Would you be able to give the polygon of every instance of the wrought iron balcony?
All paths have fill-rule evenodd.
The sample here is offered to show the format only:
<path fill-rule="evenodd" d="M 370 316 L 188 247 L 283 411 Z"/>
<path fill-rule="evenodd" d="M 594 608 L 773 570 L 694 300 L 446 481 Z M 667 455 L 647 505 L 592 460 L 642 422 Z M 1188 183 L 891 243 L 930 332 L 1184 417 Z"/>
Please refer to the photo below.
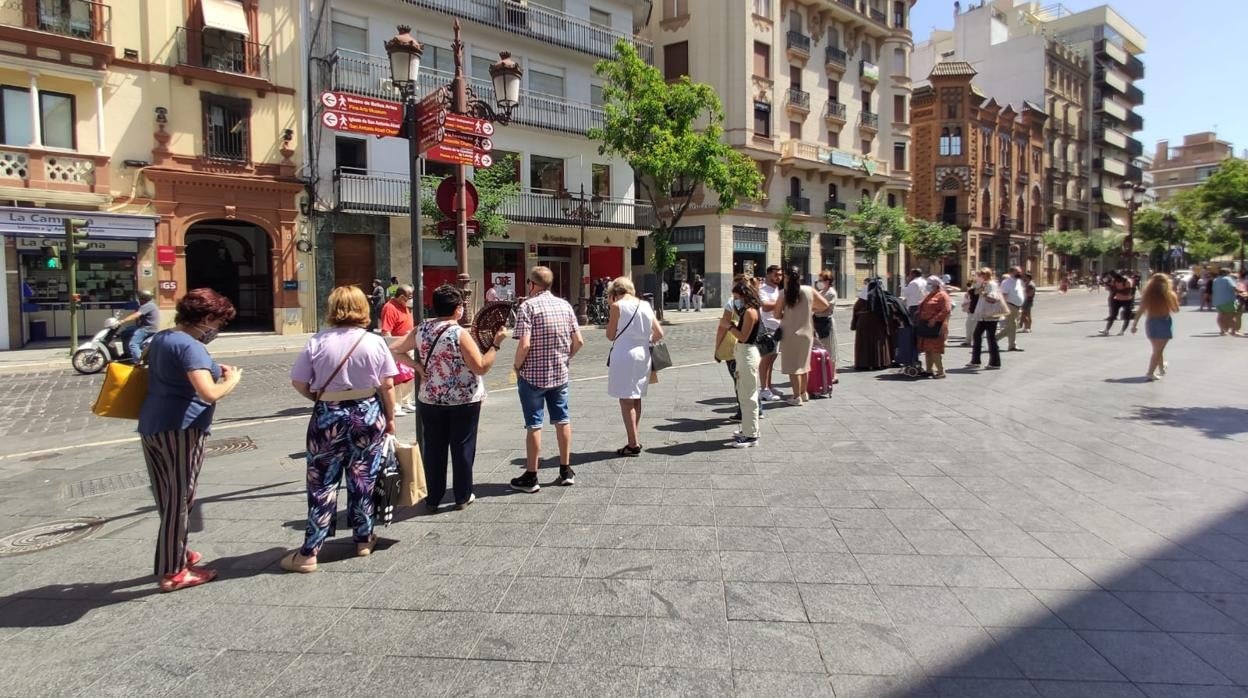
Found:
<path fill-rule="evenodd" d="M 108 5 L 90 0 L 7 0 L 0 3 L 0 24 L 34 30 L 100 43 L 111 43 L 111 9 Z"/>
<path fill-rule="evenodd" d="M 847 63 L 848 56 L 846 51 L 837 47 L 831 46 L 825 47 L 825 63 L 829 65 L 836 66 L 844 69 Z"/>
<path fill-rule="evenodd" d="M 847 109 L 845 105 L 833 99 L 829 99 L 826 104 L 824 115 L 825 119 L 831 121 L 837 121 L 844 123 L 846 119 L 846 113 Z"/>
<path fill-rule="evenodd" d="M 787 89 L 787 101 L 786 106 L 802 110 L 809 111 L 810 105 L 810 93 L 800 89 L 792 88 Z"/>
<path fill-rule="evenodd" d="M 251 41 L 244 36 L 213 29 L 195 30 L 179 27 L 175 34 L 177 65 L 255 77 L 265 80 L 269 80 L 270 62 L 269 45 Z"/>
<path fill-rule="evenodd" d="M 593 127 L 603 125 L 603 113 L 601 108 L 592 105 L 568 101 L 560 97 L 522 90 L 518 106 L 512 112 L 512 123 L 552 131 L 583 134 Z M 390 69 L 386 58 L 338 48 L 330 58 L 332 89 L 382 99 L 397 100 L 401 97 L 390 81 Z M 450 82 L 452 74 L 427 69 L 420 72 L 418 92 L 422 95 Z M 478 95 L 493 95 L 493 89 L 488 81 L 470 77 L 470 83 Z"/>
<path fill-rule="evenodd" d="M 811 41 L 810 37 L 797 31 L 789 30 L 786 35 L 786 48 L 790 51 L 795 52 L 809 56 L 810 52 Z"/>
<path fill-rule="evenodd" d="M 410 183 L 407 175 L 372 171 L 355 168 L 340 167 L 335 169 L 333 180 L 337 211 L 383 215 L 403 215 L 409 211 Z M 524 190 L 502 204 L 499 210 L 509 221 L 569 227 L 575 224 L 564 214 L 568 201 L 551 191 Z M 602 216 L 588 223 L 586 227 L 643 230 L 651 229 L 657 221 L 652 206 L 629 199 L 603 197 L 601 203 Z M 423 196 L 432 196 L 434 192 L 426 191 Z"/>
<path fill-rule="evenodd" d="M 837 3 L 844 7 L 856 12 L 858 9 L 856 0 L 837 0 Z"/>
<path fill-rule="evenodd" d="M 879 115 L 875 113 L 863 110 L 860 115 L 859 127 L 866 129 L 878 130 L 879 122 Z"/>
<path fill-rule="evenodd" d="M 622 38 L 636 47 L 641 58 L 647 63 L 653 63 L 653 48 L 651 44 L 627 33 L 593 23 L 586 18 L 571 15 L 536 4 L 514 0 L 405 0 L 408 4 L 429 9 L 535 39 L 545 43 L 605 58 L 613 56 L 615 43 Z"/>
<path fill-rule="evenodd" d="M 869 8 L 869 17 L 874 21 L 885 26 L 887 23 L 886 14 L 882 11 L 872 7 L 873 8 Z"/>
<path fill-rule="evenodd" d="M 829 199 L 824 202 L 824 210 L 825 214 L 829 213 L 834 210 L 846 211 L 847 207 L 845 203 L 833 199 Z"/>
<path fill-rule="evenodd" d="M 810 199 L 806 197 L 801 197 L 787 196 L 785 199 L 786 206 L 791 207 L 796 212 L 806 215 L 810 215 Z"/>

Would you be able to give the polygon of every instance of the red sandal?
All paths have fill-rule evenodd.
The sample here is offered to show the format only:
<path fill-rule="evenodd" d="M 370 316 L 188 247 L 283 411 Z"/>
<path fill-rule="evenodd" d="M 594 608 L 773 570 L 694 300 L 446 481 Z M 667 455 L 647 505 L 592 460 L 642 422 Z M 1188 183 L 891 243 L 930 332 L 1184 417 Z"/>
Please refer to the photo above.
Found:
<path fill-rule="evenodd" d="M 197 567 L 203 558 L 202 554 L 188 549 L 186 553 L 186 560 L 188 567 Z"/>
<path fill-rule="evenodd" d="M 161 592 L 169 592 L 201 585 L 213 581 L 217 576 L 217 571 L 204 568 L 192 568 L 188 567 L 177 573 L 162 576 L 159 586 Z"/>

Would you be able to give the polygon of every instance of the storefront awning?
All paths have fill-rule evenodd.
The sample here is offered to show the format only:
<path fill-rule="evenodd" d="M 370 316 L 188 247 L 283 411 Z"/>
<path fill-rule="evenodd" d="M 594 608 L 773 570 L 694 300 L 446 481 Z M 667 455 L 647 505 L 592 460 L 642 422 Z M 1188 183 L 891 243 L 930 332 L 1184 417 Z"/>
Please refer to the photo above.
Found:
<path fill-rule="evenodd" d="M 248 26 L 245 12 L 241 0 L 201 0 L 204 26 L 244 36 L 250 36 L 250 31 Z"/>
<path fill-rule="evenodd" d="M 154 239 L 158 217 L 148 216 L 40 208 L 0 207 L 0 234 L 11 237 L 32 236 L 64 236 L 64 220 L 68 218 L 78 218 L 86 221 L 89 238 L 116 239 Z"/>

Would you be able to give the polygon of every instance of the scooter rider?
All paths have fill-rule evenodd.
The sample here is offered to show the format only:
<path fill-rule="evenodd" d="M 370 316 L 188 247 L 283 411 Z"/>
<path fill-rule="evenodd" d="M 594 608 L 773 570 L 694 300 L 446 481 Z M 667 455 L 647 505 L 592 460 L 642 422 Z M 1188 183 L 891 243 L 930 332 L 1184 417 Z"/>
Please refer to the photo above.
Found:
<path fill-rule="evenodd" d="M 141 354 L 143 341 L 158 331 L 159 323 L 159 310 L 154 300 L 154 295 L 151 291 L 141 290 L 137 295 L 140 305 L 136 311 L 120 320 L 120 324 L 135 323 L 135 327 L 130 334 L 127 340 L 128 356 L 137 361 Z"/>

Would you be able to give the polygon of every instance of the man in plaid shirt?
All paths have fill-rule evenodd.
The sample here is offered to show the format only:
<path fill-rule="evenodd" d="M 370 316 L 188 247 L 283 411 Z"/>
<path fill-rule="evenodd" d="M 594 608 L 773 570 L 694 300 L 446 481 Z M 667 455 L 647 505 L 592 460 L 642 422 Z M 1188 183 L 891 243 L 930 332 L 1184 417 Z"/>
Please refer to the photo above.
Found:
<path fill-rule="evenodd" d="M 530 272 L 527 284 L 528 298 L 518 310 L 514 336 L 519 340 L 514 367 L 518 377 L 518 392 L 526 427 L 526 472 L 520 477 L 511 480 L 511 488 L 531 494 L 540 490 L 537 476 L 544 410 L 549 411 L 549 421 L 555 425 L 559 451 L 560 474 L 554 484 L 566 486 L 574 484 L 575 473 L 570 466 L 571 428 L 568 406 L 569 390 L 569 363 L 584 344 L 573 309 L 567 301 L 553 295 L 549 290 L 553 283 L 553 272 L 545 266 L 534 266 Z"/>

